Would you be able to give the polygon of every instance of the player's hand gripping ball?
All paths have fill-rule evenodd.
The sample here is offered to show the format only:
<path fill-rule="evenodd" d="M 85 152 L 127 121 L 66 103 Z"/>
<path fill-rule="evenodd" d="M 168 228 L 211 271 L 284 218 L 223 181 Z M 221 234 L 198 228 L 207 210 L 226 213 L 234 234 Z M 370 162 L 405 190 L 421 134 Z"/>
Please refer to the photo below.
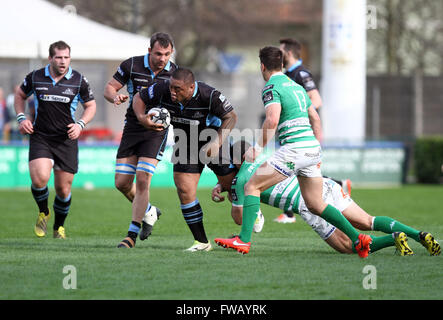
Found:
<path fill-rule="evenodd" d="M 160 124 L 166 129 L 170 124 L 171 119 L 169 111 L 165 108 L 161 108 L 155 107 L 148 111 L 148 115 L 153 115 L 152 117 L 152 121 L 157 124 Z"/>

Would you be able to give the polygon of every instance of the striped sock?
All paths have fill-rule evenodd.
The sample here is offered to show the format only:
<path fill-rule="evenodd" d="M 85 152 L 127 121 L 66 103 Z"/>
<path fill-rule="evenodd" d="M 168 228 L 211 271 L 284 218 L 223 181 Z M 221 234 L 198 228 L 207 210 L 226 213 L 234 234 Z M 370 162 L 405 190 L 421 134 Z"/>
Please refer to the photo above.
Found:
<path fill-rule="evenodd" d="M 43 212 L 46 215 L 50 214 L 49 213 L 48 203 L 49 191 L 47 186 L 46 186 L 42 188 L 37 188 L 32 185 L 31 186 L 31 191 L 34 198 L 39 208 L 39 212 Z"/>
<path fill-rule="evenodd" d="M 194 239 L 202 243 L 207 243 L 208 241 L 205 232 L 203 224 L 203 212 L 198 200 L 197 198 L 196 200 L 188 204 L 181 204 L 181 210 L 184 218 L 188 226 L 194 237 Z"/>
<path fill-rule="evenodd" d="M 56 195 L 53 206 L 54 212 L 55 213 L 54 230 L 58 230 L 59 227 L 64 225 L 65 220 L 69 212 L 72 197 L 70 193 L 67 198 L 64 199 Z"/>
<path fill-rule="evenodd" d="M 127 236 L 134 240 L 134 244 L 139 233 L 141 228 L 141 224 L 135 221 L 131 221 L 131 223 L 129 227 Z"/>

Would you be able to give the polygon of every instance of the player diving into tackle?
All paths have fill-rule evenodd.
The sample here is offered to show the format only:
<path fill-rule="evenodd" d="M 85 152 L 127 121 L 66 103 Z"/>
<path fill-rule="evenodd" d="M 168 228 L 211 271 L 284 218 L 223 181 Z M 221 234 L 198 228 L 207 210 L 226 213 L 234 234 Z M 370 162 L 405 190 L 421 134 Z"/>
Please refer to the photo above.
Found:
<path fill-rule="evenodd" d="M 414 255 L 407 242 L 407 238 L 409 237 L 422 244 L 432 256 L 440 255 L 441 251 L 440 245 L 434 238 L 431 233 L 419 231 L 387 216 L 371 216 L 354 202 L 349 195 L 344 193 L 340 185 L 328 178 L 323 178 L 323 198 L 325 202 L 336 207 L 355 228 L 364 231 L 379 231 L 389 234 L 381 237 L 371 236 L 370 253 L 391 246 L 396 246 L 398 252 L 401 256 Z M 292 176 L 261 193 L 260 198 L 261 202 L 280 209 L 291 211 L 300 215 L 326 243 L 340 253 L 356 253 L 351 241 L 344 233 L 320 217 L 311 213 L 308 209 L 301 194 L 299 185 L 296 176 Z M 244 186 L 261 164 L 266 160 L 265 156 L 252 163 L 243 162 L 240 166 L 241 160 L 233 160 L 239 170 L 232 182 L 229 198 L 232 202 L 231 216 L 238 225 L 242 225 L 242 220 L 244 197 Z M 213 189 L 212 198 L 224 199 L 221 194 L 222 188 L 219 184 Z M 260 231 L 264 221 L 263 214 L 259 214 L 255 226 Z M 244 254 L 249 252 L 250 246 L 250 245 L 234 248 Z M 220 245 L 216 238 L 215 243 Z M 250 227 L 251 233 L 254 228 Z"/>

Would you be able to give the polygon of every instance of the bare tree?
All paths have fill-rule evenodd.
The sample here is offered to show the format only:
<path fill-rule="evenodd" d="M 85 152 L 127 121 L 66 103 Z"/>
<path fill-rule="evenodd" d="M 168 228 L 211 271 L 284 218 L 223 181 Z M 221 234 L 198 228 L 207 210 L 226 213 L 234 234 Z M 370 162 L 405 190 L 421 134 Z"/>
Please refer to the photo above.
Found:
<path fill-rule="evenodd" d="M 78 14 L 110 26 L 124 30 L 141 34 L 148 36 L 154 32 L 159 31 L 167 32 L 173 35 L 177 51 L 176 60 L 179 65 L 186 65 L 192 67 L 200 67 L 205 66 L 210 58 L 211 48 L 218 50 L 224 50 L 229 45 L 244 45 L 269 43 L 277 44 L 279 37 L 287 34 L 289 29 L 292 33 L 300 25 L 319 25 L 321 17 L 321 8 L 322 0 L 318 0 L 306 2 L 301 0 L 182 0 L 93 0 L 49 0 L 60 6 L 71 4 L 76 6 Z"/>
<path fill-rule="evenodd" d="M 383 62 L 385 73 L 393 75 L 409 74 L 418 69 L 422 70 L 426 74 L 441 74 L 442 70 L 443 36 L 443 25 L 442 21 L 443 11 L 443 0 L 423 0 L 419 1 L 409 0 L 372 0 L 367 2 L 377 7 L 377 30 L 368 30 L 368 46 L 373 48 L 368 55 L 368 66 L 372 67 Z"/>

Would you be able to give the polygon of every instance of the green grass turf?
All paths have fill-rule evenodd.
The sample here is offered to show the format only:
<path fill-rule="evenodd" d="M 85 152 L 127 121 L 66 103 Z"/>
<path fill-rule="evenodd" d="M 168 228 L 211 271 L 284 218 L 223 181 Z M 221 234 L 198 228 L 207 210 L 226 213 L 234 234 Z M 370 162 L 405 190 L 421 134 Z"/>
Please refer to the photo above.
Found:
<path fill-rule="evenodd" d="M 53 216 L 50 221 L 51 231 L 46 238 L 40 239 L 33 234 L 33 226 L 37 217 L 36 207 L 29 190 L 0 190 L 0 299 L 56 299 L 78 299 L 225 300 L 370 299 L 443 299 L 442 278 L 443 263 L 442 256 L 431 257 L 420 244 L 410 239 L 409 244 L 416 254 L 411 257 L 394 256 L 395 248 L 387 248 L 370 255 L 368 259 L 361 259 L 356 255 L 345 255 L 337 253 L 327 245 L 299 218 L 295 224 L 282 225 L 271 221 L 280 213 L 277 209 L 262 206 L 266 221 L 262 233 L 253 235 L 253 246 L 249 254 L 243 255 L 214 245 L 213 252 L 182 252 L 194 242 L 180 212 L 178 198 L 174 189 L 151 189 L 152 203 L 161 208 L 163 214 L 155 226 L 153 233 L 146 241 L 139 241 L 133 250 L 117 249 L 116 245 L 126 234 L 130 221 L 131 210 L 129 202 L 117 191 L 110 189 L 87 190 L 73 189 L 71 211 L 65 223 L 68 240 L 52 239 Z M 387 215 L 418 229 L 432 232 L 442 244 L 443 234 L 442 186 L 416 186 L 388 189 L 353 189 L 353 199 L 372 215 Z M 216 204 L 210 201 L 210 190 L 202 189 L 197 193 L 204 212 L 204 220 L 208 238 L 225 237 L 240 230 L 231 220 L 229 203 Z M 75 266 L 77 273 L 77 290 L 63 289 L 63 268 L 67 265 Z M 377 272 L 377 289 L 368 290 L 363 288 L 365 265 L 374 265 Z M 55 191 L 50 190 L 51 207 Z"/>

